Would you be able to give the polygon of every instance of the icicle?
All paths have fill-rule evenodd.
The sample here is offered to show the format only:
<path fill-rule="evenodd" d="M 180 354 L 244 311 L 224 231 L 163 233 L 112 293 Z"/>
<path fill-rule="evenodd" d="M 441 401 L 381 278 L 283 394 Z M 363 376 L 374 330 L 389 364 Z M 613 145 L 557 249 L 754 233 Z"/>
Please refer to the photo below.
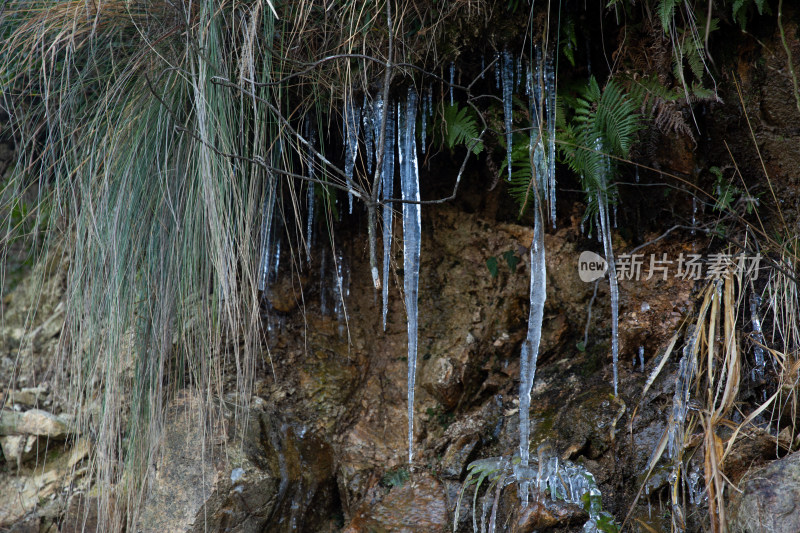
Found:
<path fill-rule="evenodd" d="M 337 320 L 339 337 L 344 338 L 346 331 L 346 302 L 349 295 L 349 269 L 345 262 L 343 254 L 341 249 L 337 249 L 335 260 L 334 279 L 334 289 L 335 293 L 334 310 L 334 314 Z"/>
<path fill-rule="evenodd" d="M 599 234 L 603 243 L 605 258 L 608 264 L 609 282 L 611 298 L 612 324 L 612 354 L 614 395 L 618 395 L 618 321 L 619 297 L 617 280 L 608 213 L 608 204 L 607 181 L 609 164 L 606 156 L 604 168 L 601 172 L 599 188 L 597 195 L 599 211 L 600 227 Z M 599 138 L 596 143 L 596 149 L 603 154 L 602 143 Z"/>
<path fill-rule="evenodd" d="M 483 79 L 484 79 L 485 66 L 485 54 L 482 54 L 481 57 L 481 71 L 480 78 Z"/>
<path fill-rule="evenodd" d="M 384 103 L 380 94 L 379 93 L 373 101 L 372 112 L 372 119 L 371 123 L 373 130 L 372 135 L 374 142 L 375 155 L 374 159 L 377 160 L 378 143 L 380 142 L 381 130 L 383 126 L 384 114 Z M 393 118 L 391 114 L 386 116 L 387 124 L 387 132 L 388 130 L 388 125 L 392 123 Z"/>
<path fill-rule="evenodd" d="M 696 369 L 696 354 L 697 332 L 691 328 L 688 333 L 688 339 L 683 351 L 683 355 L 680 361 L 678 374 L 675 386 L 675 392 L 673 396 L 673 409 L 668 432 L 668 450 L 670 458 L 676 458 L 683 445 L 683 425 L 687 415 L 690 396 L 690 390 Z"/>
<path fill-rule="evenodd" d="M 394 105 L 388 105 L 386 111 L 386 126 L 384 152 L 382 170 L 382 192 L 384 200 L 393 198 L 394 193 L 393 189 L 394 177 L 395 137 Z M 383 207 L 383 266 L 382 303 L 383 330 L 386 331 L 388 307 L 389 273 L 391 256 L 393 213 L 392 203 L 385 203 Z"/>
<path fill-rule="evenodd" d="M 374 150 L 373 146 L 374 122 L 373 106 L 370 106 L 367 97 L 365 96 L 362 107 L 362 119 L 364 131 L 364 138 L 367 162 L 367 173 L 371 175 L 373 164 Z M 374 142 L 378 142 L 376 138 Z"/>
<path fill-rule="evenodd" d="M 641 371 L 644 372 L 645 371 L 644 356 L 644 346 L 639 346 L 638 351 L 638 355 L 640 367 Z"/>
<path fill-rule="evenodd" d="M 765 352 L 762 346 L 765 342 L 762 332 L 761 323 L 758 313 L 758 309 L 761 303 L 758 294 L 752 293 L 750 297 L 750 301 L 751 321 L 753 330 L 754 352 L 754 367 L 751 373 L 752 381 L 756 384 L 760 384 L 764 382 L 765 362 Z"/>
<path fill-rule="evenodd" d="M 522 346 L 520 366 L 520 383 L 519 402 L 520 424 L 520 469 L 528 468 L 529 460 L 530 423 L 529 415 L 531 396 L 540 345 L 544 306 L 546 297 L 546 274 L 544 228 L 544 222 L 538 199 L 538 195 L 534 195 L 534 233 L 530 253 L 530 300 L 529 319 L 527 336 Z M 529 485 L 527 481 L 520 481 L 520 495 L 523 502 L 527 505 L 529 492 Z M 535 183 L 539 188 L 544 178 L 541 167 L 534 164 L 533 170 Z"/>
<path fill-rule="evenodd" d="M 544 73 L 544 78 L 545 92 L 544 99 L 547 105 L 548 149 L 548 161 L 549 165 L 548 178 L 548 184 L 546 189 L 549 193 L 548 199 L 550 220 L 554 229 L 556 226 L 556 184 L 555 163 L 556 155 L 555 144 L 556 136 L 555 132 L 556 124 L 556 102 L 555 71 L 552 56 L 545 58 Z"/>
<path fill-rule="evenodd" d="M 696 228 L 695 230 L 696 223 L 697 205 L 695 196 L 693 196 L 692 199 L 692 224 L 691 235 L 695 236 L 696 232 Z"/>
<path fill-rule="evenodd" d="M 613 209 L 613 228 L 616 229 L 618 228 L 617 219 L 617 214 L 618 210 L 617 208 L 617 204 L 614 204 Z"/>
<path fill-rule="evenodd" d="M 272 267 L 272 271 L 270 277 L 271 282 L 277 281 L 278 275 L 281 256 L 281 240 L 276 238 L 274 257 Z"/>
<path fill-rule="evenodd" d="M 407 313 L 408 345 L 408 459 L 410 464 L 413 458 L 413 435 L 414 399 L 416 375 L 417 341 L 417 304 L 420 252 L 421 224 L 421 204 L 403 203 L 404 273 L 404 287 Z M 402 136 L 400 144 L 400 166 L 402 197 L 404 201 L 420 201 L 415 135 L 417 96 L 413 88 L 409 88 L 405 109 L 400 114 L 399 131 Z"/>
<path fill-rule="evenodd" d="M 496 85 L 496 89 L 500 89 L 501 68 L 500 57 L 499 51 L 495 53 L 495 61 L 494 65 Z"/>
<path fill-rule="evenodd" d="M 327 246 L 322 246 L 322 255 L 320 267 L 320 281 L 319 285 L 320 301 L 320 314 L 323 316 L 327 316 L 328 311 L 327 306 L 327 288 L 325 284 L 327 277 L 326 271 L 327 269 Z"/>
<path fill-rule="evenodd" d="M 525 93 L 527 97 L 530 97 L 532 92 L 532 85 L 533 83 L 532 72 L 529 65 L 526 72 L 526 80 Z M 532 137 L 534 133 L 532 131 L 531 135 Z"/>
<path fill-rule="evenodd" d="M 451 108 L 454 104 L 453 89 L 455 69 L 453 61 L 451 62 L 449 67 L 450 83 L 449 91 L 450 101 Z"/>
<path fill-rule="evenodd" d="M 639 169 L 638 165 L 636 166 L 635 175 L 635 182 L 638 183 L 640 182 Z"/>
<path fill-rule="evenodd" d="M 512 111 L 513 75 L 513 57 L 507 49 L 503 53 L 503 70 L 502 74 L 503 92 L 503 103 L 506 133 L 507 153 L 508 181 L 511 181 L 512 169 Z"/>
<path fill-rule="evenodd" d="M 277 194 L 274 176 L 268 175 L 262 214 L 261 243 L 261 252 L 259 272 L 259 290 L 264 291 L 266 288 L 270 271 L 270 264 L 271 258 L 270 249 L 273 238 L 273 224 L 275 216 L 275 205 Z"/>
<path fill-rule="evenodd" d="M 518 91 L 521 79 L 522 73 L 522 65 L 521 56 L 517 58 L 516 63 L 516 70 L 515 87 L 515 91 Z"/>
<path fill-rule="evenodd" d="M 314 159 L 309 149 L 306 154 L 306 164 L 308 171 L 308 176 L 311 181 L 308 182 L 307 200 L 307 221 L 306 244 L 306 253 L 307 263 L 311 263 L 311 250 L 312 242 L 315 200 L 314 181 L 315 176 Z M 316 133 L 314 130 L 309 116 L 307 115 L 305 125 L 306 133 L 306 138 L 311 146 L 314 146 L 316 138 Z"/>
<path fill-rule="evenodd" d="M 427 98 L 423 95 L 422 99 L 421 112 L 421 151 L 423 155 L 425 153 L 426 143 L 426 133 L 427 117 L 429 116 L 429 112 L 427 102 Z"/>
<path fill-rule="evenodd" d="M 432 117 L 433 114 L 432 112 L 433 106 L 433 88 L 429 85 L 427 92 L 427 103 L 429 111 L 429 113 Z"/>
<path fill-rule="evenodd" d="M 358 140 L 360 121 L 359 113 L 360 109 L 353 105 L 353 98 L 352 94 L 347 100 L 344 111 L 344 137 L 346 145 L 345 148 L 345 166 L 344 170 L 348 186 L 351 190 L 355 188 L 355 184 L 353 180 L 353 175 L 358 148 Z M 352 213 L 353 201 L 353 194 L 349 191 L 349 212 Z"/>

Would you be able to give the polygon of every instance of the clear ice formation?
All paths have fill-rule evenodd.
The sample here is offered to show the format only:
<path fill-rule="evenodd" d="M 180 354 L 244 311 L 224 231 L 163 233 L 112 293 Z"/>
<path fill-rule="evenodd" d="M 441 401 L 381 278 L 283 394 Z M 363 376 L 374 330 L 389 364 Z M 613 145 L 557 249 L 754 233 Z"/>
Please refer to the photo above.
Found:
<path fill-rule="evenodd" d="M 455 68 L 453 62 L 451 62 L 449 67 L 450 87 L 449 85 L 450 106 L 452 107 L 454 104 L 453 90 L 454 78 Z"/>
<path fill-rule="evenodd" d="M 514 64 L 512 54 L 506 49 L 503 53 L 502 78 L 503 104 L 506 134 L 507 154 L 508 180 L 511 181 L 512 169 L 512 109 Z"/>
<path fill-rule="evenodd" d="M 315 185 L 314 181 L 315 175 L 314 158 L 309 148 L 306 153 L 306 163 L 308 178 L 313 181 L 308 181 L 307 198 L 307 220 L 306 245 L 306 253 L 307 263 L 311 263 L 311 249 L 312 243 L 314 215 L 315 199 Z M 315 146 L 316 134 L 314 130 L 309 117 L 307 117 L 305 126 L 306 128 L 306 138 L 311 146 Z"/>
<path fill-rule="evenodd" d="M 427 127 L 426 129 L 427 121 L 427 117 L 429 116 L 428 101 L 424 94 L 422 98 L 421 113 L 421 153 L 424 154 L 425 152 Z"/>
<path fill-rule="evenodd" d="M 328 315 L 327 298 L 327 287 L 325 283 L 326 278 L 327 260 L 327 247 L 322 247 L 322 254 L 319 272 L 321 273 L 319 282 L 320 304 L 320 313 L 323 317 Z"/>
<path fill-rule="evenodd" d="M 277 193 L 277 185 L 275 177 L 270 173 L 267 178 L 264 196 L 262 211 L 261 244 L 261 252 L 259 270 L 259 278 L 258 282 L 259 290 L 264 291 L 269 280 L 269 275 L 271 271 L 271 248 L 274 237 L 273 224 L 275 217 L 275 208 Z"/>
<path fill-rule="evenodd" d="M 345 165 L 344 169 L 347 185 L 352 191 L 355 187 L 353 176 L 358 149 L 358 141 L 360 121 L 360 108 L 354 105 L 352 94 L 346 101 L 343 113 L 344 117 L 344 128 L 343 137 L 346 143 L 345 150 Z M 348 196 L 349 198 L 349 213 L 352 214 L 353 200 L 353 195 L 351 191 Z"/>
<path fill-rule="evenodd" d="M 560 460 L 556 455 L 548 458 L 542 458 L 542 463 L 523 468 L 519 465 L 510 466 L 509 460 L 501 458 L 487 458 L 470 463 L 468 469 L 473 476 L 479 473 L 488 473 L 487 482 L 497 482 L 503 489 L 513 479 L 525 481 L 527 487 L 541 494 L 548 494 L 550 499 L 563 501 L 587 508 L 589 517 L 582 530 L 585 533 L 601 533 L 601 522 L 613 523 L 613 516 L 602 510 L 601 493 L 591 472 L 582 465 Z M 480 530 L 473 514 L 473 531 L 486 531 L 488 510 L 495 504 L 493 491 L 485 494 L 483 503 L 484 511 L 481 517 L 481 526 Z M 584 502 L 587 494 L 589 499 L 588 509 Z"/>
<path fill-rule="evenodd" d="M 599 234 L 602 238 L 605 258 L 608 264 L 609 284 L 610 288 L 612 319 L 612 339 L 613 386 L 615 397 L 618 393 L 618 349 L 619 297 L 618 282 L 615 268 L 615 264 L 608 213 L 608 198 L 606 189 L 598 192 L 598 198 L 600 226 L 600 230 Z M 603 181 L 603 187 L 605 187 L 605 178 Z"/>
<path fill-rule="evenodd" d="M 547 108 L 548 148 L 548 181 L 547 185 L 550 220 L 553 228 L 556 228 L 556 193 L 555 170 L 556 151 L 555 146 L 556 135 L 555 131 L 556 125 L 556 95 L 555 74 L 554 63 L 551 55 L 545 58 L 544 69 L 544 85 L 545 93 L 543 98 L 546 102 Z"/>
<path fill-rule="evenodd" d="M 386 124 L 384 153 L 382 167 L 382 196 L 384 200 L 391 199 L 394 194 L 393 188 L 394 178 L 395 136 L 394 105 L 390 104 L 386 110 Z M 389 274 L 391 257 L 393 214 L 393 204 L 386 202 L 383 206 L 383 262 L 382 307 L 383 330 L 386 330 L 388 307 Z"/>
<path fill-rule="evenodd" d="M 367 162 L 367 173 L 371 175 L 374 155 L 374 146 L 373 137 L 375 128 L 374 121 L 375 119 L 373 106 L 369 105 L 369 100 L 366 96 L 363 101 L 362 112 L 362 118 L 364 133 L 364 139 Z"/>
<path fill-rule="evenodd" d="M 334 270 L 334 291 L 335 295 L 334 302 L 334 314 L 337 320 L 338 326 L 338 333 L 340 338 L 345 338 L 347 317 L 346 316 L 346 301 L 349 296 L 349 290 L 350 272 L 343 255 L 341 248 L 336 251 Z"/>
<path fill-rule="evenodd" d="M 535 376 L 538 354 L 540 345 L 544 306 L 546 297 L 546 273 L 544 235 L 544 224 L 539 206 L 534 206 L 534 234 L 530 254 L 530 267 L 531 271 L 529 320 L 527 337 L 522 346 L 520 366 L 520 395 L 519 402 L 520 424 L 520 465 L 523 469 L 529 465 L 530 419 L 529 415 L 532 389 Z M 527 482 L 520 482 L 522 500 L 527 504 Z"/>
<path fill-rule="evenodd" d="M 540 55 L 535 71 L 527 73 L 526 90 L 530 95 L 532 130 L 528 147 L 532 162 L 533 181 L 535 188 L 533 197 L 534 231 L 530 254 L 530 302 L 528 332 L 521 351 L 520 376 L 520 449 L 520 469 L 524 470 L 529 465 L 530 421 L 529 414 L 532 390 L 540 345 L 544 308 L 546 297 L 546 263 L 544 233 L 546 215 L 550 215 L 555 222 L 549 191 L 555 189 L 555 168 L 551 160 L 553 152 L 545 148 L 542 135 L 538 135 L 546 126 L 549 130 L 555 115 L 554 107 L 551 103 L 550 92 L 554 87 L 546 82 L 546 68 L 542 70 L 537 67 L 543 63 Z M 528 483 L 522 478 L 518 478 L 520 482 L 520 494 L 524 502 L 528 502 Z M 505 54 L 504 69 L 510 72 L 514 65 L 509 54 Z M 507 81 L 504 71 L 504 90 Z M 553 112 L 549 113 L 549 108 L 553 108 Z M 545 105 L 548 111 L 545 116 Z"/>
<path fill-rule="evenodd" d="M 404 287 L 407 315 L 408 347 L 408 380 L 407 384 L 408 402 L 408 460 L 410 465 L 413 458 L 413 437 L 414 399 L 416 375 L 418 317 L 417 310 L 421 228 L 421 205 L 417 203 L 403 203 L 404 274 Z M 399 113 L 398 132 L 401 136 L 399 144 L 399 156 L 402 197 L 404 201 L 420 202 L 420 196 L 415 134 L 417 95 L 413 88 L 409 88 L 406 101 Z"/>
<path fill-rule="evenodd" d="M 609 207 L 610 199 L 608 193 L 608 179 L 611 167 L 609 157 L 603 157 L 604 164 L 598 176 L 598 185 L 597 198 L 599 226 L 598 237 L 603 246 L 605 258 L 608 265 L 609 284 L 611 301 L 612 323 L 612 333 L 611 337 L 612 345 L 613 385 L 615 397 L 618 393 L 618 329 L 619 293 L 611 235 L 611 225 L 609 219 Z M 599 137 L 596 141 L 595 149 L 600 153 L 604 153 L 604 147 L 602 141 Z"/>
<path fill-rule="evenodd" d="M 670 458 L 675 459 L 683 448 L 684 423 L 688 412 L 691 385 L 697 368 L 697 353 L 696 346 L 698 334 L 691 325 L 687 335 L 688 339 L 684 348 L 682 357 L 679 363 L 679 369 L 675 386 L 672 415 L 668 430 L 668 452 Z"/>
<path fill-rule="evenodd" d="M 494 69 L 495 73 L 496 89 L 500 89 L 500 79 L 501 69 L 500 56 L 499 52 L 495 52 L 495 62 Z"/>
<path fill-rule="evenodd" d="M 763 346 L 765 343 L 762 331 L 760 318 L 758 314 L 758 309 L 760 305 L 760 298 L 754 291 L 750 296 L 750 300 L 751 322 L 753 330 L 754 352 L 754 366 L 751 372 L 751 379 L 756 384 L 760 384 L 764 381 L 765 363 L 765 352 Z"/>

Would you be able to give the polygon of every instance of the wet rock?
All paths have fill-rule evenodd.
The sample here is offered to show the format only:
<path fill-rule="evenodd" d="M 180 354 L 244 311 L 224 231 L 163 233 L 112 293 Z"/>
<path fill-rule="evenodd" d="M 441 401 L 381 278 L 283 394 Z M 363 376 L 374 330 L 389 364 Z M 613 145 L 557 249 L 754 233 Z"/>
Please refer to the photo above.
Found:
<path fill-rule="evenodd" d="M 502 417 L 501 406 L 496 399 L 490 399 L 479 408 L 460 417 L 447 427 L 442 436 L 433 447 L 441 457 L 439 468 L 441 475 L 460 480 L 470 460 L 474 459 L 473 455 L 477 448 L 484 439 L 490 435 Z"/>
<path fill-rule="evenodd" d="M 581 526 L 589 518 L 584 509 L 577 505 L 544 497 L 531 501 L 527 506 L 518 505 L 514 512 L 511 531 L 515 533 L 531 533 L 535 531 L 545 531 L 556 528 L 573 527 Z"/>
<path fill-rule="evenodd" d="M 407 428 L 405 407 L 401 404 L 396 406 L 386 406 L 382 416 L 376 411 L 368 410 L 344 436 L 342 446 L 337 457 L 339 466 L 337 479 L 345 512 L 352 513 L 369 491 L 380 479 L 379 472 L 400 465 L 406 456 Z"/>
<path fill-rule="evenodd" d="M 620 413 L 620 406 L 614 401 L 612 388 L 603 385 L 589 390 L 579 395 L 562 409 L 557 416 L 555 426 L 564 440 L 565 446 L 573 449 L 576 455 L 582 455 L 591 459 L 596 459 L 608 450 L 614 439 L 615 423 Z"/>
<path fill-rule="evenodd" d="M 343 533 L 388 533 L 392 532 L 405 533 L 428 533 L 444 531 L 448 524 L 447 499 L 443 485 L 429 474 L 422 474 L 400 486 L 394 488 L 379 502 L 364 502 L 359 508 Z"/>
<path fill-rule="evenodd" d="M 64 417 L 59 417 L 48 412 L 36 409 L 32 409 L 23 413 L 4 410 L 0 413 L 0 435 L 33 435 L 49 437 L 55 439 L 62 439 L 69 435 L 72 431 L 67 421 Z"/>
<path fill-rule="evenodd" d="M 739 486 L 743 493 L 733 493 L 729 509 L 729 530 L 734 533 L 753 533 L 767 531 L 774 533 L 795 533 L 800 531 L 800 453 L 794 453 L 746 475 Z"/>
<path fill-rule="evenodd" d="M 225 422 L 220 421 L 204 434 L 198 398 L 184 397 L 176 400 L 170 409 L 162 438 L 160 454 L 153 471 L 149 494 L 137 524 L 137 531 L 148 532 L 231 531 L 248 532 L 264 531 L 317 530 L 317 525 L 330 515 L 334 489 L 330 446 L 311 435 L 298 435 L 274 413 L 254 411 L 250 413 L 249 425 L 242 442 L 229 438 Z"/>
<path fill-rule="evenodd" d="M 475 450 L 479 442 L 478 434 L 469 434 L 461 435 L 448 446 L 442 460 L 442 473 L 452 477 L 460 477 L 464 471 L 469 459 Z"/>
<path fill-rule="evenodd" d="M 462 381 L 462 364 L 448 357 L 437 357 L 427 363 L 424 367 L 420 380 L 421 386 L 447 409 L 453 409 L 457 404 L 463 390 Z"/>

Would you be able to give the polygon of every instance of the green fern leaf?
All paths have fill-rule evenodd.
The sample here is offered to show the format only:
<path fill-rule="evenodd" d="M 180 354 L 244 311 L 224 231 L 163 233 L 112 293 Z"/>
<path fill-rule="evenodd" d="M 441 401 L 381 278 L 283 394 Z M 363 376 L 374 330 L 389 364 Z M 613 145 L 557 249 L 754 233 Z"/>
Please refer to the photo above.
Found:
<path fill-rule="evenodd" d="M 658 9 L 658 14 L 664 31 L 668 33 L 673 20 L 676 5 L 679 3 L 679 0 L 661 0 Z"/>
<path fill-rule="evenodd" d="M 460 108 L 457 104 L 453 106 L 446 106 L 444 110 L 444 119 L 447 135 L 447 145 L 452 149 L 458 145 L 463 144 L 477 156 L 483 151 L 484 145 L 479 139 L 479 134 L 477 121 L 474 115 L 468 107 Z"/>

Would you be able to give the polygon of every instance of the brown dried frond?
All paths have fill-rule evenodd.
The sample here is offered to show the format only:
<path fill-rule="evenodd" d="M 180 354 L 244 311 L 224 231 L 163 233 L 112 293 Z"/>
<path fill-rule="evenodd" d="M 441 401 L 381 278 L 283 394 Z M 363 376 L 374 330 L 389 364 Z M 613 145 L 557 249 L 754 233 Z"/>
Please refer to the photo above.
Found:
<path fill-rule="evenodd" d="M 694 144 L 696 144 L 696 140 L 691 127 L 684 116 L 685 102 L 671 101 L 656 98 L 651 111 L 654 117 L 654 123 L 659 130 L 664 133 L 674 133 L 684 135 L 691 139 Z"/>

